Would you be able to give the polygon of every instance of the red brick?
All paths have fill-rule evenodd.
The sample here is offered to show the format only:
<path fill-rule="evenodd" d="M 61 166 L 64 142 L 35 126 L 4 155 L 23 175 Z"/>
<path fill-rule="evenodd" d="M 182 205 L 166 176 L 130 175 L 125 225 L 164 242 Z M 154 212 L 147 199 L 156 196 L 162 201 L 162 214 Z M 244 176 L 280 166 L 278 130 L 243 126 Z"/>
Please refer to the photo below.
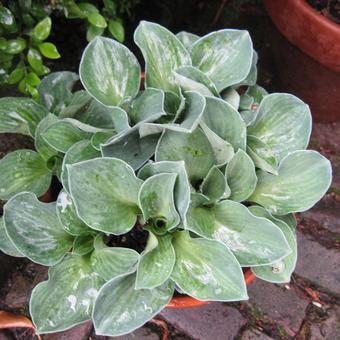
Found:
<path fill-rule="evenodd" d="M 327 249 L 304 234 L 297 232 L 298 240 L 298 260 L 295 272 L 300 276 L 323 288 L 333 294 L 340 295 L 340 254 L 339 250 L 333 249 Z"/>
<path fill-rule="evenodd" d="M 161 316 L 176 329 L 184 333 L 194 339 L 204 340 L 221 339 L 225 340 L 232 339 L 237 335 L 241 327 L 245 324 L 246 320 L 239 312 L 237 309 L 230 307 L 226 304 L 220 303 L 213 303 L 197 308 L 175 310 L 177 309 L 166 309 L 162 311 Z"/>
<path fill-rule="evenodd" d="M 249 299 L 249 303 L 257 308 L 269 318 L 285 328 L 290 334 L 296 334 L 300 327 L 305 316 L 305 312 L 306 308 L 309 303 L 309 300 L 300 298 L 295 292 L 293 288 L 287 289 L 281 286 L 266 282 L 258 279 L 248 288 Z"/>
<path fill-rule="evenodd" d="M 66 331 L 56 333 L 48 334 L 42 336 L 43 340 L 88 340 L 92 329 L 92 321 L 88 321 L 84 323 L 74 327 Z"/>

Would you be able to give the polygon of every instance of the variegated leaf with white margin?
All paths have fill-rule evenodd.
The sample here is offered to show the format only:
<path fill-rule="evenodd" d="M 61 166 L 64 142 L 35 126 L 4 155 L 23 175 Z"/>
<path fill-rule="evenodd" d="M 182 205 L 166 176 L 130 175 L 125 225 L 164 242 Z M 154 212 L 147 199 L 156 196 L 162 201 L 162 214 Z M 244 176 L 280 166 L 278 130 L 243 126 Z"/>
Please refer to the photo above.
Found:
<path fill-rule="evenodd" d="M 37 127 L 35 132 L 34 145 L 36 150 L 42 158 L 46 160 L 47 161 L 53 157 L 59 154 L 59 151 L 58 151 L 46 142 L 42 135 L 43 132 L 54 123 L 58 122 L 58 118 L 53 114 L 49 113 L 48 115 L 41 120 Z"/>
<path fill-rule="evenodd" d="M 169 303 L 174 291 L 174 285 L 170 280 L 162 285 L 153 289 L 135 289 L 136 274 L 131 274 L 126 276 L 117 277 L 107 282 L 101 289 L 95 303 L 92 317 L 95 329 L 97 335 L 116 336 L 123 335 L 131 332 L 144 324 L 156 315 Z"/>
<path fill-rule="evenodd" d="M 100 287 L 104 284 L 104 280 L 100 278 L 91 265 L 88 256 L 80 256 L 68 254 L 61 262 L 49 269 L 49 276 L 48 280 L 40 283 L 33 289 L 30 302 L 30 315 L 38 333 L 50 333 L 63 331 L 91 319 L 92 309 Z"/>
<path fill-rule="evenodd" d="M 237 110 L 239 109 L 240 101 L 240 96 L 236 90 L 231 87 L 229 88 L 228 88 L 221 93 L 221 98 L 225 101 L 229 103 L 235 110 Z"/>
<path fill-rule="evenodd" d="M 206 196 L 201 193 L 197 192 L 191 192 L 190 199 L 190 207 L 197 207 L 203 205 L 207 205 L 210 203 L 210 199 Z M 186 228 L 186 225 L 185 226 Z"/>
<path fill-rule="evenodd" d="M 176 173 L 160 173 L 152 176 L 145 180 L 140 189 L 138 198 L 140 207 L 142 211 L 144 220 L 152 229 L 156 234 L 163 234 L 177 226 L 180 222 L 180 217 L 176 210 L 174 199 L 174 191 L 177 175 Z"/>
<path fill-rule="evenodd" d="M 140 256 L 135 250 L 127 248 L 117 247 L 109 247 L 104 244 L 102 240 L 102 236 L 99 235 L 95 240 L 94 245 L 95 249 L 91 255 L 91 263 L 93 268 L 95 268 L 96 273 L 106 281 L 110 280 L 116 277 L 130 273 L 133 273 L 136 269 Z"/>
<path fill-rule="evenodd" d="M 131 109 L 128 111 L 128 115 L 132 123 L 135 124 L 146 121 L 155 120 L 166 114 L 164 110 L 164 106 L 165 96 L 164 92 L 158 89 L 152 88 L 148 88 L 140 93 L 134 100 L 131 105 Z M 154 117 L 154 119 L 151 118 Z"/>
<path fill-rule="evenodd" d="M 165 28 L 157 24 L 145 21 L 141 21 L 134 33 L 134 41 L 141 50 L 145 61 L 145 71 L 146 75 L 145 84 L 146 88 L 151 87 L 157 88 L 179 94 L 179 88 L 175 79 L 173 72 L 181 66 L 187 65 L 191 65 L 191 59 L 189 53 L 180 41 L 175 35 Z"/>
<path fill-rule="evenodd" d="M 84 51 L 82 57 L 79 70 L 81 82 L 88 93 L 104 105 L 111 106 L 117 106 L 127 99 L 135 97 L 138 92 L 140 84 L 140 66 L 136 58 L 127 47 L 112 39 L 101 37 L 95 37 L 88 45 Z"/>
<path fill-rule="evenodd" d="M 126 130 L 130 128 L 129 123 L 128 116 L 125 110 L 117 106 L 107 106 L 101 103 L 94 99 L 92 99 L 90 104 L 86 111 L 74 117 L 81 122 L 99 129 L 113 129 L 117 133 Z"/>
<path fill-rule="evenodd" d="M 52 177 L 52 174 L 48 168 L 44 159 L 35 151 L 27 149 L 17 150 L 8 154 L 0 160 L 0 199 L 7 200 L 16 194 L 25 191 L 30 191 L 39 196 L 43 195 L 48 189 L 50 185 Z"/>
<path fill-rule="evenodd" d="M 82 234 L 75 237 L 72 248 L 72 254 L 82 256 L 87 254 L 91 252 L 94 248 L 94 243 L 95 233 L 92 229 L 92 233 Z"/>
<path fill-rule="evenodd" d="M 229 104 L 223 100 L 219 98 L 211 97 L 206 97 L 206 104 L 205 111 L 203 115 L 203 122 L 214 132 L 220 137 L 230 143 L 234 148 L 236 152 L 239 149 L 246 150 L 246 126 L 243 120 L 238 112 Z"/>
<path fill-rule="evenodd" d="M 189 209 L 188 216 L 188 229 L 201 236 L 210 239 L 214 239 L 221 242 L 231 250 L 239 262 L 243 266 L 256 266 L 274 263 L 288 255 L 291 251 L 289 246 L 281 230 L 272 222 L 264 218 L 256 217 L 241 203 L 226 200 L 217 204 L 212 208 L 200 207 L 193 209 Z"/>
<path fill-rule="evenodd" d="M 149 236 L 146 247 L 142 254 L 138 264 L 136 280 L 136 289 L 152 289 L 165 283 L 169 278 L 172 272 L 175 262 L 175 252 L 171 240 L 173 236 L 169 233 L 163 236 L 156 235 L 149 231 Z"/>
<path fill-rule="evenodd" d="M 241 202 L 246 200 L 254 191 L 257 183 L 257 179 L 255 169 L 255 165 L 251 159 L 243 150 L 239 149 L 231 160 L 227 165 L 225 174 L 228 185 L 231 191 L 230 199 L 234 201 Z"/>
<path fill-rule="evenodd" d="M 4 208 L 4 220 L 7 233 L 12 242 L 19 251 L 34 262 L 48 266 L 58 263 L 72 246 L 72 237 L 64 230 L 59 221 L 56 212 L 56 203 L 43 203 L 39 201 L 33 193 L 23 192 L 12 197 L 6 204 Z"/>
<path fill-rule="evenodd" d="M 174 269 L 171 278 L 179 287 L 185 293 L 200 300 L 207 301 L 236 301 L 248 299 L 246 288 L 242 271 L 240 266 L 234 255 L 222 244 L 213 240 L 209 240 L 200 238 L 191 238 L 188 231 L 174 233 L 173 245 L 176 255 L 176 260 Z"/>
<path fill-rule="evenodd" d="M 192 66 L 182 66 L 174 71 L 175 78 L 183 90 L 189 90 L 196 91 L 202 94 L 202 95 L 213 96 L 213 95 L 219 97 L 219 94 L 213 82 L 209 78 L 206 74 L 199 70 L 199 69 Z"/>
<path fill-rule="evenodd" d="M 193 44 L 191 48 L 191 55 L 193 65 L 198 68 L 208 76 L 214 83 L 219 92 L 228 87 L 241 82 L 247 77 L 251 68 L 253 55 L 252 41 L 248 32 L 243 30 L 224 29 L 214 32 L 202 37 Z"/>
<path fill-rule="evenodd" d="M 97 230 L 118 235 L 128 232 L 134 225 L 136 221 L 138 212 L 138 194 L 142 181 L 136 177 L 132 168 L 122 160 L 103 157 L 105 158 L 97 158 L 69 165 L 66 165 L 69 176 L 69 184 L 70 192 L 76 207 L 77 215 L 91 228 Z"/>
<path fill-rule="evenodd" d="M 207 175 L 204 179 L 202 183 L 202 187 L 201 191 L 205 196 L 209 197 L 209 202 L 215 202 L 222 198 L 225 198 L 229 196 L 230 192 L 228 189 L 226 179 L 224 175 L 221 171 L 217 166 L 213 166 L 210 170 Z"/>
<path fill-rule="evenodd" d="M 175 121 L 171 123 L 146 123 L 142 124 L 139 130 L 140 136 L 143 137 L 151 134 L 160 133 L 165 129 L 179 132 L 190 133 L 197 128 L 205 109 L 205 100 L 204 96 L 199 93 L 195 91 L 187 91 L 183 93 L 185 100 L 185 106 L 184 110 L 180 113 Z"/>
<path fill-rule="evenodd" d="M 77 215 L 74 203 L 71 196 L 63 189 L 62 189 L 59 194 L 56 201 L 56 210 L 59 220 L 65 231 L 74 236 L 80 235 L 94 231 L 88 227 Z"/>
<path fill-rule="evenodd" d="M 177 32 L 176 36 L 189 51 L 190 49 L 190 48 L 194 42 L 198 40 L 200 38 L 198 35 L 190 33 L 185 31 L 182 31 L 178 33 Z"/>
<path fill-rule="evenodd" d="M 203 179 L 207 174 L 215 162 L 213 151 L 208 139 L 200 128 L 198 128 L 190 134 L 187 133 L 165 130 L 158 143 L 155 155 L 155 161 L 184 161 L 189 180 L 194 184 Z"/>
<path fill-rule="evenodd" d="M 263 170 L 273 174 L 277 175 L 278 161 L 277 157 L 276 157 L 273 149 L 272 149 L 265 143 L 258 138 L 249 134 L 247 137 L 247 152 L 250 157 L 253 161 L 256 167 Z"/>
<path fill-rule="evenodd" d="M 189 207 L 190 199 L 190 185 L 188 179 L 187 173 L 185 167 L 184 161 L 162 161 L 160 162 L 150 163 L 146 164 L 143 168 L 141 168 L 137 176 L 143 180 L 144 180 L 156 174 L 163 173 L 173 173 L 177 174 L 174 190 L 174 199 L 176 208 L 181 218 L 181 222 L 185 227 L 186 223 L 186 214 Z"/>
<path fill-rule="evenodd" d="M 278 175 L 273 175 L 260 170 L 257 172 L 258 182 L 256 189 L 248 200 L 259 204 L 266 208 L 271 214 L 284 215 L 293 212 L 301 212 L 309 209 L 322 198 L 327 191 L 331 183 L 332 177 L 332 169 L 329 160 L 317 152 L 310 150 L 296 151 L 286 156 L 281 162 L 278 171 Z"/>
<path fill-rule="evenodd" d="M 223 165 L 227 163 L 233 158 L 234 154 L 234 149 L 232 145 L 228 142 L 223 139 L 210 129 L 205 123 L 201 121 L 200 126 L 208 139 L 213 150 L 213 153 L 215 157 L 216 164 L 220 166 L 221 165 Z"/>
<path fill-rule="evenodd" d="M 46 109 L 33 100 L 28 98 L 12 97 L 5 97 L 0 99 L 0 133 L 18 133 L 26 135 L 35 136 L 35 130 L 38 124 L 48 113 Z"/>
<path fill-rule="evenodd" d="M 91 159 L 96 158 L 101 156 L 101 154 L 98 150 L 94 149 L 89 140 L 83 140 L 76 143 L 69 148 L 65 155 L 63 160 L 61 178 L 64 189 L 69 193 L 68 175 L 68 171 L 66 165 L 76 163 L 82 161 Z"/>
<path fill-rule="evenodd" d="M 65 107 L 62 108 L 58 116 L 60 118 L 64 118 L 68 117 L 73 118 L 77 118 L 77 116 L 82 114 L 83 112 L 87 110 L 88 107 L 93 99 L 85 90 L 81 90 L 74 92 L 71 96 L 64 101 L 64 103 Z"/>
<path fill-rule="evenodd" d="M 17 257 L 24 257 L 24 256 L 15 246 L 7 234 L 7 232 L 5 228 L 4 222 L 2 217 L 0 217 L 0 250 L 4 253 L 10 256 Z"/>
<path fill-rule="evenodd" d="M 71 90 L 79 78 L 77 74 L 73 72 L 65 71 L 51 73 L 44 77 L 38 86 L 37 89 L 40 95 L 39 100 L 42 105 L 46 107 L 48 111 L 57 115 L 66 107 L 67 100 L 71 98 L 72 94 Z"/>
<path fill-rule="evenodd" d="M 235 87 L 244 86 L 252 86 L 256 85 L 257 79 L 257 68 L 258 56 L 255 50 L 253 50 L 253 53 L 251 67 L 247 76 L 243 81 L 236 85 L 235 86 Z"/>
<path fill-rule="evenodd" d="M 297 259 L 297 242 L 295 233 L 286 223 L 281 220 L 274 217 L 269 213 L 262 207 L 258 206 L 250 206 L 249 210 L 256 216 L 267 218 L 280 228 L 284 235 L 291 249 L 291 253 L 281 260 L 268 266 L 263 266 L 253 267 L 252 270 L 255 275 L 260 278 L 267 281 L 277 283 L 288 283 L 295 268 Z"/>
<path fill-rule="evenodd" d="M 296 230 L 297 225 L 297 221 L 294 214 L 290 213 L 292 214 L 282 215 L 271 215 L 275 218 L 281 220 L 285 223 L 295 232 Z"/>
<path fill-rule="evenodd" d="M 254 86 L 249 86 L 246 92 L 246 94 L 254 98 L 254 101 L 259 104 L 260 104 L 263 98 L 268 95 L 268 92 L 262 87 L 258 85 L 252 85 Z"/>
<path fill-rule="evenodd" d="M 134 127 L 119 134 L 115 136 L 104 144 L 101 145 L 101 152 L 104 157 L 114 157 L 120 159 L 124 161 L 128 164 L 135 170 L 139 169 L 143 165 L 150 159 L 155 152 L 156 148 L 160 135 L 160 133 L 152 134 L 141 138 L 139 130 L 140 126 L 136 124 Z"/>
<path fill-rule="evenodd" d="M 291 152 L 298 150 L 306 149 L 308 144 L 311 132 L 312 122 L 311 114 L 308 105 L 293 95 L 282 93 L 274 93 L 264 97 L 260 104 L 255 122 L 248 128 L 248 134 L 257 137 L 271 148 L 279 161 Z"/>
<path fill-rule="evenodd" d="M 59 152 L 66 153 L 71 146 L 76 143 L 82 140 L 89 139 L 91 138 L 92 134 L 88 132 L 82 130 L 78 127 L 72 124 L 70 121 L 60 120 L 48 126 L 41 134 L 42 137 L 47 144 L 52 148 Z"/>

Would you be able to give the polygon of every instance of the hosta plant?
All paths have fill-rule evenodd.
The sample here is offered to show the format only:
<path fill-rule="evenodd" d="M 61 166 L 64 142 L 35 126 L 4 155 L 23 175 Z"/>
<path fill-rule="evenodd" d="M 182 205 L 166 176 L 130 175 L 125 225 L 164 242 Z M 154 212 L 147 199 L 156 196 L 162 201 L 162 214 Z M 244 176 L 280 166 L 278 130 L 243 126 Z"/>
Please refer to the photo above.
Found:
<path fill-rule="evenodd" d="M 64 330 L 90 319 L 94 322 L 96 334 L 118 336 L 132 331 L 152 318 L 164 308 L 175 294 L 185 294 L 202 301 L 235 301 L 248 299 L 242 268 L 249 267 L 259 278 L 275 283 L 288 282 L 295 266 L 297 254 L 294 213 L 309 209 L 325 194 L 331 182 L 331 167 L 329 161 L 317 152 L 306 150 L 311 132 L 311 116 L 308 106 L 293 95 L 280 93 L 270 94 L 256 84 L 256 56 L 248 32 L 229 29 L 217 31 L 202 37 L 183 32 L 175 35 L 157 24 L 142 21 L 135 32 L 135 40 L 145 59 L 145 90 L 140 90 L 141 68 L 134 55 L 123 45 L 107 38 L 95 38 L 84 51 L 80 66 L 80 78 L 85 89 L 102 107 L 93 114 L 90 126 L 98 118 L 104 125 L 96 127 L 109 129 L 101 119 L 104 108 L 111 113 L 114 131 L 99 131 L 63 148 L 65 153 L 60 176 L 63 187 L 56 202 L 47 204 L 39 201 L 34 193 L 28 191 L 16 194 L 5 205 L 3 221 L 3 243 L 15 253 L 50 267 L 48 280 L 41 283 L 33 290 L 30 303 L 30 314 L 39 334 Z M 63 128 L 57 133 L 62 141 L 64 133 L 74 133 Z"/>

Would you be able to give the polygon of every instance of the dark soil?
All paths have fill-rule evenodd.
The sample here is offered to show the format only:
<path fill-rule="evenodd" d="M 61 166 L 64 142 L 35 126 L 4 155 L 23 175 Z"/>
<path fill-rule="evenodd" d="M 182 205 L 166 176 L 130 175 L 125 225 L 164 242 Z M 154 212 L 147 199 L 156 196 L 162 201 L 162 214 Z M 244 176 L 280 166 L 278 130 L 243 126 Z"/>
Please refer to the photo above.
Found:
<path fill-rule="evenodd" d="M 331 20 L 339 24 L 340 24 L 340 1 L 338 0 L 306 0 L 309 4 L 323 15 L 330 19 Z"/>

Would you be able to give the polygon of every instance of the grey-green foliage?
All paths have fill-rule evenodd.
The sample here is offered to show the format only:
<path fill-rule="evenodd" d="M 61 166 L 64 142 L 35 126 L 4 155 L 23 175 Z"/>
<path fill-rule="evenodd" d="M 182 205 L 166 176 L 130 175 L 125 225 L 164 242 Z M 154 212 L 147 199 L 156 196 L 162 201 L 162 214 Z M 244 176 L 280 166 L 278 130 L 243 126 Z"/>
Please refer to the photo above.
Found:
<path fill-rule="evenodd" d="M 51 88 L 52 97 L 44 93 L 41 104 L 29 114 L 17 104 L 17 111 L 0 112 L 2 130 L 13 128 L 13 132 L 35 133 L 38 154 L 17 154 L 24 162 L 20 169 L 30 181 L 45 181 L 36 185 L 23 185 L 22 176 L 12 186 L 1 184 L 2 197 L 10 198 L 6 205 L 0 247 L 6 252 L 18 256 L 24 255 L 36 262 L 51 266 L 48 280 L 38 285 L 32 293 L 30 312 L 39 333 L 48 333 L 66 329 L 92 318 L 97 335 L 117 336 L 131 332 L 149 320 L 168 304 L 176 289 L 199 300 L 233 301 L 248 299 L 242 267 L 250 267 L 258 277 L 271 282 L 288 282 L 295 266 L 297 253 L 294 219 L 292 213 L 308 209 L 322 197 L 330 185 L 331 169 L 329 161 L 317 152 L 306 150 L 311 130 L 311 116 L 308 106 L 293 95 L 279 93 L 270 94 L 255 84 L 257 59 L 248 32 L 225 29 L 200 38 L 183 32 L 176 36 L 163 27 L 149 22 L 141 22 L 135 33 L 135 39 L 146 60 L 145 90 L 138 91 L 140 67 L 134 55 L 125 47 L 106 38 L 95 38 L 84 51 L 80 67 L 80 78 L 86 91 L 70 92 L 74 78 L 66 73 L 53 76 Z M 46 172 L 58 173 L 63 187 L 56 204 L 39 203 L 34 194 L 39 195 L 45 190 L 48 175 L 37 174 L 31 164 L 36 157 L 41 164 L 46 161 Z M 148 233 L 147 245 L 136 244 L 136 250 L 122 247 L 121 241 L 141 232 Z M 8 155 L 0 164 L 14 164 Z M 239 94 L 240 85 L 249 87 L 245 93 Z M 52 162 L 62 158 L 59 168 Z M 63 82 L 55 87 L 55 79 Z"/>

